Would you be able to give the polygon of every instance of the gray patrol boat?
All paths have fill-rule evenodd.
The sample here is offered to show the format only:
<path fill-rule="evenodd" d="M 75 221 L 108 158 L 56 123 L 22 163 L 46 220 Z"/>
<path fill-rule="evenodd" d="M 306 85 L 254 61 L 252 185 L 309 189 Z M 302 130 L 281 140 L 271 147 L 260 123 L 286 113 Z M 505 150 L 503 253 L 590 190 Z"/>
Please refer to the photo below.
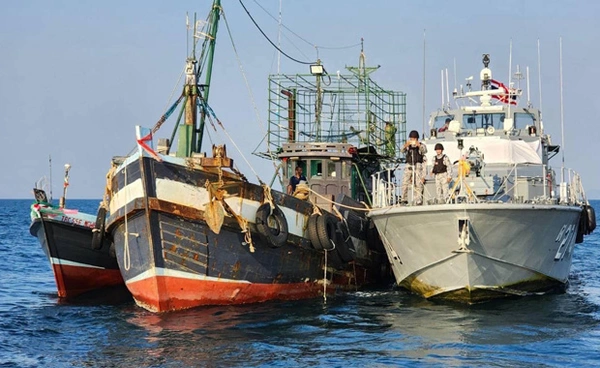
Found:
<path fill-rule="evenodd" d="M 423 197 L 399 198 L 400 186 L 393 168 L 372 176 L 374 205 L 369 214 L 382 239 L 398 285 L 426 298 L 443 299 L 468 303 L 475 303 L 508 296 L 566 290 L 574 246 L 594 230 L 596 223 L 594 210 L 586 199 L 580 177 L 575 171 L 561 167 L 553 170 L 548 161 L 559 152 L 559 146 L 552 143 L 549 135 L 545 134 L 541 114 L 528 100 L 527 107 L 517 107 L 522 90 L 494 80 L 488 67 L 490 60 L 487 54 L 483 57 L 484 67 L 480 73 L 481 90 L 472 90 L 469 77 L 466 92 L 461 88 L 453 93 L 458 108 L 450 109 L 448 105 L 432 114 L 429 123 L 430 131 L 424 142 L 430 151 L 426 155 L 429 174 L 436 154 L 434 148 L 437 143 L 443 144 L 445 153 L 453 164 L 453 177 L 446 197 L 436 198 L 435 180 L 427 177 Z M 448 119 L 447 129 L 438 129 Z"/>

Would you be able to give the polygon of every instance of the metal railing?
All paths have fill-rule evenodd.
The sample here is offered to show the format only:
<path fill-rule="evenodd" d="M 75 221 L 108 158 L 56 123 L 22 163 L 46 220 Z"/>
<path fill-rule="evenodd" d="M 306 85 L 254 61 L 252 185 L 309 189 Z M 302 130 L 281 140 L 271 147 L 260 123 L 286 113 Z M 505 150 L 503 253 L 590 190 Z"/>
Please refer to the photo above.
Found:
<path fill-rule="evenodd" d="M 456 181 L 461 178 L 454 178 L 454 183 L 445 200 L 445 204 L 456 203 L 474 203 L 486 200 L 481 197 L 487 197 L 489 202 L 536 203 L 575 205 L 587 203 L 585 193 L 580 175 L 572 169 L 567 169 L 567 181 L 556 184 L 554 171 L 546 165 L 526 164 L 514 164 L 508 173 L 503 178 L 497 190 L 491 195 L 482 196 L 473 194 L 465 181 L 457 186 Z M 373 208 L 379 208 L 402 205 L 399 201 L 399 186 L 397 176 L 391 173 L 398 168 L 389 168 L 372 175 L 372 188 Z M 526 168 L 540 165 L 540 175 L 528 175 L 519 177 L 520 168 Z M 530 193 L 536 182 L 542 185 L 542 194 L 535 196 Z M 527 185 L 534 184 L 527 189 L 527 193 L 519 193 L 519 187 L 525 177 Z M 425 187 L 423 195 L 431 196 Z M 466 186 L 465 191 L 460 191 L 460 185 Z M 431 204 L 423 200 L 423 205 Z M 524 199 L 523 195 L 530 195 Z"/>

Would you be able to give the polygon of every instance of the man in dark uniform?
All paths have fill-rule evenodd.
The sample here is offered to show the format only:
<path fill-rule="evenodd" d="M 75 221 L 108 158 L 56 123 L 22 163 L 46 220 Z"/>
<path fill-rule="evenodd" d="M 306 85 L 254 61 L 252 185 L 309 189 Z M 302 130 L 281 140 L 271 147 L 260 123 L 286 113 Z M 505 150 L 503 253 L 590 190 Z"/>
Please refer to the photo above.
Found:
<path fill-rule="evenodd" d="M 431 172 L 435 179 L 436 189 L 436 199 L 438 203 L 445 203 L 448 197 L 449 186 L 452 176 L 452 165 L 447 155 L 443 154 L 444 147 L 440 142 L 435 145 L 436 156 L 434 156 L 433 168 Z"/>
<path fill-rule="evenodd" d="M 412 187 L 414 188 L 413 199 L 418 205 L 422 204 L 423 192 L 426 173 L 426 157 L 427 149 L 425 145 L 418 141 L 419 137 L 419 133 L 415 130 L 412 130 L 409 134 L 409 139 L 403 147 L 402 146 L 401 152 L 406 154 L 406 163 L 402 186 L 402 201 L 407 202 L 408 188 Z"/>
<path fill-rule="evenodd" d="M 298 166 L 295 169 L 295 175 L 291 177 L 289 183 L 287 187 L 287 194 L 291 195 L 295 192 L 296 188 L 296 187 L 300 182 L 301 181 L 307 181 L 306 177 L 302 174 L 303 170 L 302 171 L 302 167 Z"/>

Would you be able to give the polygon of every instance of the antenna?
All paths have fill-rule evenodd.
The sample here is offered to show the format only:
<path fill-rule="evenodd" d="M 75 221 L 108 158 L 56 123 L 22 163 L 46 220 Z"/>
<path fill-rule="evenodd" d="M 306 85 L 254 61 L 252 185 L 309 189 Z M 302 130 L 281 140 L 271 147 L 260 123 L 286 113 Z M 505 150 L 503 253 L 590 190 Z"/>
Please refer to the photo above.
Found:
<path fill-rule="evenodd" d="M 441 73 L 441 96 L 442 110 L 445 106 L 444 95 L 444 71 L 442 68 Z"/>
<path fill-rule="evenodd" d="M 542 110 L 543 112 L 542 99 L 542 86 L 541 71 L 541 67 L 540 46 L 540 41 L 538 38 L 537 43 L 538 68 L 539 98 L 540 123 L 540 129 L 542 134 L 544 130 L 543 123 Z"/>
<path fill-rule="evenodd" d="M 456 64 L 456 57 L 454 57 L 454 71 L 453 69 L 454 77 L 454 90 L 458 89 L 457 88 L 457 73 L 456 69 L 457 71 Z"/>
<path fill-rule="evenodd" d="M 523 78 L 524 80 L 523 74 L 520 70 L 520 66 L 518 63 L 516 67 L 517 71 L 516 71 L 513 76 L 517 81 L 517 87 L 519 90 L 521 89 L 520 82 Z"/>
<path fill-rule="evenodd" d="M 426 31 L 424 28 L 423 37 L 423 70 L 422 91 L 422 132 L 425 132 L 425 114 L 426 108 L 425 104 L 426 92 L 426 77 L 425 79 L 426 70 L 425 65 L 426 67 Z"/>
<path fill-rule="evenodd" d="M 52 203 L 52 197 L 53 199 L 52 190 L 52 162 L 51 155 L 49 155 L 49 171 L 50 191 L 50 198 L 49 202 Z"/>
<path fill-rule="evenodd" d="M 528 108 L 531 108 L 530 91 L 530 79 L 529 68 L 527 65 L 526 70 L 526 79 L 527 97 L 527 104 Z"/>
<path fill-rule="evenodd" d="M 508 105 L 507 110 L 508 118 L 512 118 L 511 111 L 511 104 L 512 100 L 511 97 L 512 81 L 511 83 L 512 77 L 512 38 L 510 39 L 509 48 L 509 68 L 508 85 L 509 83 L 508 90 Z"/>
<path fill-rule="evenodd" d="M 279 76 L 280 72 L 281 54 L 281 38 L 282 18 L 282 0 L 280 0 L 279 5 L 279 9 L 278 30 L 278 43 L 277 64 L 277 73 Z"/>
<path fill-rule="evenodd" d="M 457 81 L 456 60 L 456 57 L 454 57 L 454 72 L 453 70 L 454 76 L 454 83 L 453 96 L 455 104 L 458 108 L 458 101 L 456 100 L 457 94 L 458 96 Z M 461 91 L 462 89 L 462 84 L 461 86 Z"/>
<path fill-rule="evenodd" d="M 446 85 L 446 95 L 447 107 L 450 108 L 449 90 L 449 83 L 448 74 L 448 70 L 446 67 L 445 71 Z"/>
<path fill-rule="evenodd" d="M 564 129 L 564 114 L 563 91 L 563 77 L 562 54 L 562 36 L 559 39 L 559 63 L 560 85 L 560 110 L 561 132 L 561 150 L 562 154 L 561 175 L 561 186 L 564 181 L 564 169 L 565 157 L 564 150 L 565 152 Z"/>

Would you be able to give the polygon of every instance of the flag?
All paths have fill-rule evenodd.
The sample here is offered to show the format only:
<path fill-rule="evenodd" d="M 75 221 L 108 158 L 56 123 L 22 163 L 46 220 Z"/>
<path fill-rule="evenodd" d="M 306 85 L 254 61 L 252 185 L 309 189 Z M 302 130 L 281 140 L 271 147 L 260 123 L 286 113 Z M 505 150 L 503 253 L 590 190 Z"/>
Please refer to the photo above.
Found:
<path fill-rule="evenodd" d="M 492 95 L 492 98 L 498 99 L 501 102 L 506 104 L 510 103 L 512 105 L 517 105 L 517 91 L 513 88 L 509 88 L 502 83 L 498 81 L 491 79 L 491 89 L 495 90 L 495 89 L 499 90 L 503 94 L 497 95 Z"/>
<path fill-rule="evenodd" d="M 141 126 L 136 126 L 136 140 L 138 145 L 141 150 L 145 151 L 152 157 L 158 161 L 162 161 L 161 157 L 159 157 L 157 153 L 153 150 L 152 145 L 152 133 L 150 129 L 139 127 Z"/>

